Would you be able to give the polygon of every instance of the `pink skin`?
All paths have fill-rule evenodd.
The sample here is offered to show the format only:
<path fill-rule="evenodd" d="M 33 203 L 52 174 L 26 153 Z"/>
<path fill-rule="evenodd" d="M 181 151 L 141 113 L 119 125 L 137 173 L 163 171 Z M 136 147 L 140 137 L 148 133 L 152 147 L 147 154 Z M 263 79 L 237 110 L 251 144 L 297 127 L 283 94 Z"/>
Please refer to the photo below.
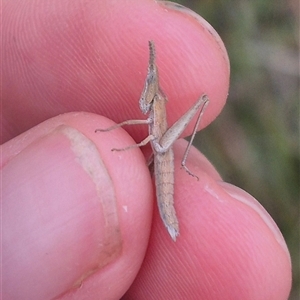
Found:
<path fill-rule="evenodd" d="M 229 82 L 229 64 L 225 48 L 214 30 L 201 18 L 151 0 L 127 1 L 76 1 L 62 1 L 6 1 L 3 5 L 3 34 L 2 97 L 3 101 L 2 142 L 2 165 L 3 187 L 2 193 L 3 231 L 3 299 L 120 299 L 161 299 L 287 299 L 291 286 L 291 266 L 289 254 L 282 235 L 269 215 L 250 195 L 238 188 L 224 183 L 214 168 L 201 153 L 193 149 L 188 159 L 189 167 L 201 179 L 197 181 L 178 167 L 187 142 L 181 140 L 175 143 L 175 203 L 180 223 L 180 235 L 176 243 L 171 240 L 158 215 L 151 178 L 140 148 L 120 153 L 110 152 L 111 147 L 124 147 L 144 138 L 148 129 L 143 126 L 125 127 L 134 140 L 123 129 L 107 133 L 94 133 L 95 128 L 105 128 L 113 123 L 129 119 L 143 118 L 137 105 L 147 70 L 148 51 L 147 43 L 150 38 L 155 41 L 162 88 L 169 97 L 168 110 L 170 125 L 189 108 L 202 93 L 207 93 L 211 100 L 202 123 L 202 128 L 215 119 L 225 104 Z M 192 125 L 184 133 L 191 134 Z"/>

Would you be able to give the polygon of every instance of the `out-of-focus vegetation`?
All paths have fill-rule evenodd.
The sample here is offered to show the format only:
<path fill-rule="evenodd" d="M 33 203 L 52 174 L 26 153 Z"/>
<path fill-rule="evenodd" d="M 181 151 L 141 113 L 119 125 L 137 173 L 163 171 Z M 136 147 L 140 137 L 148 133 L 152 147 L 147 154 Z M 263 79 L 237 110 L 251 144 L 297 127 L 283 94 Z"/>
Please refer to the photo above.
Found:
<path fill-rule="evenodd" d="M 224 42 L 229 54 L 231 65 L 231 85 L 227 104 L 219 117 L 207 128 L 198 135 L 199 147 L 204 154 L 211 160 L 225 180 L 242 188 L 254 196 L 266 209 L 275 220 L 284 236 L 289 248 L 292 257 L 293 269 L 293 289 L 289 299 L 299 299 L 300 292 L 299 283 L 299 194 L 300 177 L 299 166 L 299 70 L 299 4 L 298 0 L 279 1 L 267 0 L 255 0 L 251 1 L 241 0 L 230 1 L 226 0 L 178 0 L 178 2 L 195 11 L 207 20 L 217 30 Z"/>

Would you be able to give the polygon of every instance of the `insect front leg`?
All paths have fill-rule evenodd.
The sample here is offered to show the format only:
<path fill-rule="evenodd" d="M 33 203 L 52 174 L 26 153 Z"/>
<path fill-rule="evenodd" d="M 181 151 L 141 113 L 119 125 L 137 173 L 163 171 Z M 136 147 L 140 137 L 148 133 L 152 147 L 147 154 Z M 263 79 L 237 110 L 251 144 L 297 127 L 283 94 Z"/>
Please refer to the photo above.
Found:
<path fill-rule="evenodd" d="M 199 178 L 191 172 L 186 166 L 186 160 L 188 155 L 194 138 L 201 119 L 206 108 L 209 102 L 209 99 L 207 95 L 202 95 L 190 109 L 177 121 L 167 130 L 159 142 L 161 147 L 166 152 L 180 136 L 184 130 L 191 121 L 197 112 L 200 111 L 189 143 L 185 151 L 181 164 L 188 174 L 194 177 Z"/>

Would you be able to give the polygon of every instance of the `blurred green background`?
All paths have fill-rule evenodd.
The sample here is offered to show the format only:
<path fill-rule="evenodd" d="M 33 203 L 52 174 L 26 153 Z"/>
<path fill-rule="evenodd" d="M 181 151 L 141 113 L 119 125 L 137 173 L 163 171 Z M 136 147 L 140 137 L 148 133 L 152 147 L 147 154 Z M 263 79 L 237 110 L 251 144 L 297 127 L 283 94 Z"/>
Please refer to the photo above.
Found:
<path fill-rule="evenodd" d="M 224 42 L 228 52 L 231 64 L 231 85 L 227 104 L 219 117 L 208 127 L 199 134 L 195 143 L 215 166 L 222 176 L 224 180 L 240 187 L 258 199 L 277 223 L 286 240 L 292 257 L 293 269 L 293 289 L 289 299 L 300 299 L 299 276 L 300 257 L 299 244 L 299 191 L 300 179 L 299 165 L 299 47 L 299 0 L 282 1 L 266 0 L 183 0 L 174 1 L 194 10 L 208 21 L 220 35 Z"/>

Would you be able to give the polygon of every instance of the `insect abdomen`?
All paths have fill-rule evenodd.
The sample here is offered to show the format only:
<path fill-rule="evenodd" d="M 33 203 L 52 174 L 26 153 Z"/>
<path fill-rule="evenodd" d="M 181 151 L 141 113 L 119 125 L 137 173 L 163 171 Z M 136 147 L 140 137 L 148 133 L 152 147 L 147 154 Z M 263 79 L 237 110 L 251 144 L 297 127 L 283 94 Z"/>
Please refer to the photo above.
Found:
<path fill-rule="evenodd" d="M 179 234 L 179 226 L 174 205 L 174 161 L 173 152 L 170 148 L 167 152 L 163 153 L 156 153 L 154 160 L 154 166 L 156 189 L 156 193 L 158 206 L 160 214 L 166 228 L 174 241 Z"/>

